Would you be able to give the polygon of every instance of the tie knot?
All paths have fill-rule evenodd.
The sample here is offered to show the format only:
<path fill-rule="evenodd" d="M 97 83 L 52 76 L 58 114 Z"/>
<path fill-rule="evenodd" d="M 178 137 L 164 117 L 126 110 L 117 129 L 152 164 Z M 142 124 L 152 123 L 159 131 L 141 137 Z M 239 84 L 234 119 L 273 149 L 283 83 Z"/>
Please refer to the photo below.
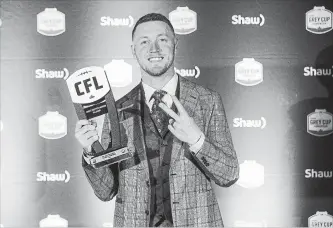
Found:
<path fill-rule="evenodd" d="M 156 99 L 154 100 L 160 102 L 164 96 L 165 94 L 166 96 L 167 92 L 163 90 L 156 90 L 151 97 L 150 100 L 153 98 Z"/>

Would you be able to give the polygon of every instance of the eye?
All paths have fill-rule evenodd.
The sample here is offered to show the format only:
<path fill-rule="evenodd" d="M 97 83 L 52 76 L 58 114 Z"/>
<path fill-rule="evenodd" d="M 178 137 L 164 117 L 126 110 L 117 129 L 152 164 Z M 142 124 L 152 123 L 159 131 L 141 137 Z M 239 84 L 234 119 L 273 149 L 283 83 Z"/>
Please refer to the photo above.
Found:
<path fill-rule="evenodd" d="M 142 44 L 147 44 L 149 42 L 146 40 L 144 40 L 139 43 L 141 44 L 144 45 Z"/>
<path fill-rule="evenodd" d="M 169 41 L 165 38 L 161 38 L 160 41 L 165 42 Z"/>

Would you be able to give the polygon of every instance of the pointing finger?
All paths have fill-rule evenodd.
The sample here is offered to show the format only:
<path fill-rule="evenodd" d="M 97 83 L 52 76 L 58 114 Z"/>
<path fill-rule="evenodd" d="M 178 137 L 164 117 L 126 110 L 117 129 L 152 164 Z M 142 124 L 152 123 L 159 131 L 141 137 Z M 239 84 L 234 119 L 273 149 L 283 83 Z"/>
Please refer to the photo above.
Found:
<path fill-rule="evenodd" d="M 184 114 L 187 115 L 187 112 L 186 111 L 180 102 L 177 98 L 176 96 L 172 95 L 171 94 L 172 99 L 176 106 L 180 114 Z"/>

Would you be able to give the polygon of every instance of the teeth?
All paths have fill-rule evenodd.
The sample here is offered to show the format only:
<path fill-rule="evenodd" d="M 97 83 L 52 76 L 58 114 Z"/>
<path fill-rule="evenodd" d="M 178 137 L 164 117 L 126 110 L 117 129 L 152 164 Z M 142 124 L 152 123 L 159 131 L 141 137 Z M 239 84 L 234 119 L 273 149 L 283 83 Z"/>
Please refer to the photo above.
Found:
<path fill-rule="evenodd" d="M 152 57 L 154 58 L 150 58 L 149 61 L 159 61 L 163 59 L 162 57 Z"/>

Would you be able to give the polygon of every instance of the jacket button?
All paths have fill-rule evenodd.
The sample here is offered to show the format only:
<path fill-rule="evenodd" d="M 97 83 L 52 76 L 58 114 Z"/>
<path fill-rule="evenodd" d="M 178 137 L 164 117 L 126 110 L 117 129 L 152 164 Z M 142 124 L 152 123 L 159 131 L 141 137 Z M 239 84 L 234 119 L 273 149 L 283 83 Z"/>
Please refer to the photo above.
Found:
<path fill-rule="evenodd" d="M 149 210 L 145 210 L 146 215 L 149 215 Z"/>

